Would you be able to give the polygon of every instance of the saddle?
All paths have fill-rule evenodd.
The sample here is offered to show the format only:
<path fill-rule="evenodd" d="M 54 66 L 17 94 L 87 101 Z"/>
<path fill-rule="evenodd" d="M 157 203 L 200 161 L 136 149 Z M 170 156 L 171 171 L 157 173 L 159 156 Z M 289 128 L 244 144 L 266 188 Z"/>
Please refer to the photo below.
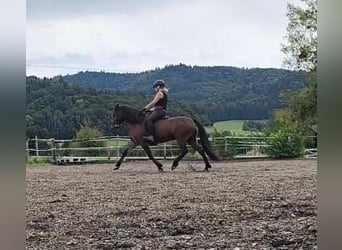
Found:
<path fill-rule="evenodd" d="M 170 118 L 170 116 L 166 115 L 163 117 L 158 119 L 156 122 L 160 120 L 166 120 Z M 146 119 L 152 112 L 153 111 L 145 111 L 145 121 Z"/>

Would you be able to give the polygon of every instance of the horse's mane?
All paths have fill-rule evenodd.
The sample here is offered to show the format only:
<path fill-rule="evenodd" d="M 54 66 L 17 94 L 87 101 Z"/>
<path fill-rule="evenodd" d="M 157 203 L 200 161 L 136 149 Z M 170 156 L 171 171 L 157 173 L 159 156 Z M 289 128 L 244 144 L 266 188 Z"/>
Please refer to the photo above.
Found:
<path fill-rule="evenodd" d="M 134 108 L 128 106 L 122 105 L 124 106 L 120 106 L 120 108 L 122 111 L 122 115 L 126 122 L 134 124 L 139 124 L 143 122 L 144 118 L 144 114 L 142 113 L 138 110 Z"/>

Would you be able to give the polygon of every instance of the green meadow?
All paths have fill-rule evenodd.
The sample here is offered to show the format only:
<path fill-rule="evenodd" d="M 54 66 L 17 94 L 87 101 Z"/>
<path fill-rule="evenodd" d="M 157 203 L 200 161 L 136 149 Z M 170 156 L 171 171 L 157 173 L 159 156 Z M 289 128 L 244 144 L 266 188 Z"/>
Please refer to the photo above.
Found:
<path fill-rule="evenodd" d="M 226 131 L 228 130 L 232 132 L 244 132 L 242 129 L 242 128 L 244 121 L 245 120 L 229 120 L 225 121 L 214 122 L 213 126 L 209 126 L 205 127 L 206 131 L 209 133 L 210 133 L 215 129 L 219 131 Z"/>
<path fill-rule="evenodd" d="M 219 131 L 229 131 L 238 136 L 244 136 L 249 135 L 253 132 L 245 131 L 243 129 L 243 125 L 245 121 L 246 120 L 228 120 L 226 121 L 222 121 L 216 122 L 212 125 L 214 126 L 209 126 L 205 127 L 206 131 L 209 133 L 213 132 L 214 128 L 215 129 Z"/>

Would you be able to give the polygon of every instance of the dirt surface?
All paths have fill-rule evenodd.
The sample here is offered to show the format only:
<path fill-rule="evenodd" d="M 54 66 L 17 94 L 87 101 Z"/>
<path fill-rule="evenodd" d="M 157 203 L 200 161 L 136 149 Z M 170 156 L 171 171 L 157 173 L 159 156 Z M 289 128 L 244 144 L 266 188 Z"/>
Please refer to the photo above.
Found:
<path fill-rule="evenodd" d="M 175 171 L 170 171 L 171 162 L 163 162 L 165 173 L 159 173 L 153 163 L 147 161 L 123 163 L 121 169 L 114 172 L 111 165 L 58 166 L 32 167 L 27 168 L 26 206 L 27 249 L 236 249 L 315 249 L 317 245 L 317 189 L 316 174 L 317 162 L 313 160 L 224 162 L 214 163 L 210 172 L 200 172 L 205 167 L 202 162 L 182 162 Z"/>

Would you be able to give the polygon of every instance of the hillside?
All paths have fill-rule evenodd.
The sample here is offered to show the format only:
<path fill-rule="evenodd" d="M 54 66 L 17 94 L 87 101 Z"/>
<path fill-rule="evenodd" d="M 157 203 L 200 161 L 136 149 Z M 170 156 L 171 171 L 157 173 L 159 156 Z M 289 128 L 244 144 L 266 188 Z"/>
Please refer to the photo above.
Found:
<path fill-rule="evenodd" d="M 41 138 L 52 138 L 63 139 L 72 138 L 81 127 L 85 125 L 90 125 L 99 129 L 104 135 L 121 134 L 125 134 L 125 130 L 118 130 L 114 131 L 111 127 L 111 114 L 114 104 L 118 103 L 124 105 L 128 105 L 140 109 L 150 101 L 151 97 L 143 94 L 126 94 L 109 91 L 96 91 L 95 89 L 83 87 L 75 84 L 67 84 L 60 78 L 50 79 L 46 78 L 42 79 L 35 77 L 26 77 L 26 136 L 30 138 L 37 136 Z M 203 109 L 193 104 L 182 101 L 176 101 L 171 98 L 168 112 L 170 116 L 180 115 L 184 115 L 196 118 L 205 125 L 209 125 L 211 122 Z"/>
<path fill-rule="evenodd" d="M 82 86 L 91 87 L 102 90 L 110 90 L 119 91 L 126 94 L 136 93 L 153 94 L 152 85 L 153 81 L 157 79 L 164 79 L 167 83 L 170 90 L 170 97 L 176 100 L 184 100 L 201 106 L 209 116 L 212 121 L 236 119 L 246 120 L 247 119 L 267 119 L 273 110 L 281 107 L 279 100 L 279 94 L 285 90 L 297 90 L 306 87 L 306 82 L 304 78 L 300 73 L 282 69 L 263 69 L 257 68 L 247 69 L 232 67 L 217 66 L 213 67 L 187 66 L 183 64 L 167 66 L 163 68 L 139 73 L 128 73 L 82 72 L 72 75 L 67 75 L 63 77 L 65 82 L 78 84 Z"/>

